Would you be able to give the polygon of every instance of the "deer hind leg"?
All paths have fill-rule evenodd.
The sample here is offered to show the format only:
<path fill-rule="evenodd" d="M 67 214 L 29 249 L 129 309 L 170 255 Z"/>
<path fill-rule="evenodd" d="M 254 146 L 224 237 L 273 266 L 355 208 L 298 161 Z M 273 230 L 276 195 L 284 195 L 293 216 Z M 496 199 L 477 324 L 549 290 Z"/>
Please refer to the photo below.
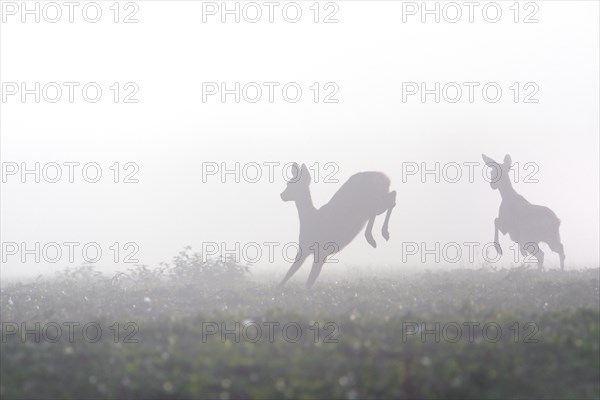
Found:
<path fill-rule="evenodd" d="M 375 218 L 374 214 L 368 221 L 365 231 L 365 236 L 367 241 L 372 247 L 376 248 L 376 243 L 374 239 L 372 234 L 372 230 Z"/>
<path fill-rule="evenodd" d="M 283 279 L 279 284 L 278 287 L 281 288 L 297 271 L 301 266 L 307 257 L 308 254 L 300 248 L 299 251 L 298 255 Z"/>
<path fill-rule="evenodd" d="M 382 235 L 385 239 L 386 241 L 389 240 L 390 234 L 389 236 L 388 226 L 390 217 L 393 209 L 396 205 L 396 191 L 393 191 L 388 194 L 388 204 L 387 211 L 384 222 L 382 228 Z"/>
<path fill-rule="evenodd" d="M 314 284 L 320 273 L 324 263 L 324 259 L 323 261 L 316 261 L 314 262 L 307 281 L 306 286 L 307 288 L 311 288 Z"/>

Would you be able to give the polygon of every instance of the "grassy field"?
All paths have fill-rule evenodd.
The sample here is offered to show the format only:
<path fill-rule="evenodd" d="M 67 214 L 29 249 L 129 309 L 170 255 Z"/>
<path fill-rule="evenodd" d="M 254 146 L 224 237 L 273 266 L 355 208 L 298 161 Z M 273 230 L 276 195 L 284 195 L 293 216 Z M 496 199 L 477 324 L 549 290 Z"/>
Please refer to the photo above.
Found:
<path fill-rule="evenodd" d="M 600 341 L 599 270 L 542 271 L 519 268 L 496 270 L 486 268 L 440 272 L 404 273 L 362 277 L 349 281 L 320 281 L 310 292 L 297 283 L 280 290 L 273 284 L 252 280 L 245 267 L 233 263 L 203 262 L 184 252 L 173 263 L 154 270 L 143 267 L 110 278 L 87 267 L 67 271 L 55 278 L 4 286 L 1 297 L 2 326 L 0 395 L 4 398 L 270 398 L 490 398 L 600 398 Z M 94 325 L 83 334 L 83 326 L 93 321 L 103 329 L 100 337 Z M 36 321 L 40 323 L 40 338 L 22 329 L 34 330 Z M 63 336 L 56 339 L 59 325 Z"/>

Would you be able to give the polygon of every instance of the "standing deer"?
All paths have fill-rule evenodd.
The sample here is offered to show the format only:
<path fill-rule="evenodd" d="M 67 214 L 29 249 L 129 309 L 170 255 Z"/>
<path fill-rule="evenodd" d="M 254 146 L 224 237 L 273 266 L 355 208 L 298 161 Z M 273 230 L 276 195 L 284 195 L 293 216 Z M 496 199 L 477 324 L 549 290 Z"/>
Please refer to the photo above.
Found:
<path fill-rule="evenodd" d="M 510 238 L 519 245 L 520 252 L 524 257 L 530 254 L 537 258 L 539 268 L 543 267 L 544 253 L 539 247 L 540 242 L 546 242 L 552 251 L 556 252 L 560 257 L 561 270 L 564 270 L 564 250 L 560 238 L 559 229 L 560 221 L 552 210 L 546 207 L 532 204 L 514 190 L 510 182 L 509 171 L 511 167 L 511 157 L 506 154 L 503 165 L 482 154 L 483 159 L 488 166 L 492 168 L 492 175 L 490 183 L 492 189 L 498 189 L 502 198 L 498 217 L 495 221 L 494 245 L 500 256 L 502 251 L 498 241 L 498 230 L 504 234 L 509 233 Z"/>
<path fill-rule="evenodd" d="M 299 250 L 294 262 L 281 282 L 279 286 L 283 286 L 301 266 L 310 253 L 314 253 L 314 262 L 306 285 L 309 289 L 315 282 L 328 256 L 337 253 L 353 240 L 363 227 L 367 224 L 365 232 L 366 240 L 371 246 L 376 247 L 372 232 L 375 217 L 387 211 L 382 230 L 382 234 L 385 239 L 389 239 L 388 225 L 391 212 L 395 205 L 396 191 L 389 192 L 390 179 L 381 172 L 366 172 L 358 173 L 349 178 L 334 195 L 328 203 L 317 210 L 313 204 L 309 188 L 311 177 L 305 163 L 301 168 L 294 162 L 292 179 L 287 182 L 287 187 L 281 194 L 281 200 L 286 201 L 295 201 L 300 221 Z"/>

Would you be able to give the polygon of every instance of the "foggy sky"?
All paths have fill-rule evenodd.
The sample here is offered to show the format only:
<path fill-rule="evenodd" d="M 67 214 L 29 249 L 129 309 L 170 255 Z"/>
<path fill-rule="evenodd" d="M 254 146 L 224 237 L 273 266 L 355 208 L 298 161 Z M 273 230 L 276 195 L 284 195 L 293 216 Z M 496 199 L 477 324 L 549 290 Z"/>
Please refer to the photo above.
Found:
<path fill-rule="evenodd" d="M 401 243 L 491 242 L 501 196 L 481 176 L 482 152 L 500 161 L 509 153 L 514 163 L 536 163 L 538 183 L 513 183 L 514 188 L 532 203 L 550 207 L 561 220 L 561 234 L 565 248 L 567 269 L 598 265 L 599 53 L 598 2 L 539 2 L 538 24 L 514 23 L 508 13 L 496 24 L 486 23 L 477 13 L 475 23 L 420 23 L 417 16 L 402 24 L 402 2 L 339 2 L 338 24 L 314 24 L 309 13 L 298 23 L 219 23 L 217 16 L 202 24 L 202 3 L 177 1 L 164 8 L 160 2 L 140 2 L 139 24 L 113 24 L 108 17 L 97 24 L 2 24 L 0 76 L 3 82 L 98 82 L 105 88 L 116 82 L 137 82 L 139 104 L 114 104 L 107 89 L 100 103 L 22 103 L 12 99 L 2 104 L 1 153 L 2 162 L 98 162 L 106 175 L 114 162 L 134 162 L 140 167 L 137 184 L 114 184 L 108 174 L 98 183 L 21 183 L 13 176 L 1 189 L 2 242 L 99 242 L 105 252 L 101 265 L 105 271 L 128 266 L 113 263 L 108 248 L 112 243 L 137 242 L 140 262 L 154 266 L 171 258 L 187 244 L 199 251 L 203 242 L 234 243 L 292 242 L 298 239 L 298 217 L 294 205 L 278 198 L 285 186 L 280 167 L 275 169 L 275 183 L 221 182 L 217 175 L 202 183 L 202 163 L 297 162 L 309 165 L 336 163 L 338 183 L 311 183 L 312 197 L 317 208 L 327 202 L 346 179 L 360 171 L 382 171 L 390 177 L 399 197 L 390 222 L 390 242 L 381 238 L 382 215 L 375 222 L 374 236 L 379 248 L 369 247 L 362 233 L 337 257 L 342 265 L 421 265 L 415 256 L 402 263 Z M 220 102 L 217 95 L 202 103 L 202 82 L 282 82 L 297 82 L 304 89 L 302 100 L 292 105 L 278 97 L 274 103 Z M 478 90 L 476 101 L 451 103 L 420 102 L 417 95 L 402 102 L 402 82 L 481 82 L 497 82 L 504 91 L 498 103 L 486 103 Z M 459 183 L 421 181 L 419 174 L 402 183 L 402 163 L 479 163 L 473 184 L 464 175 Z M 53 272 L 74 263 L 22 263 L 14 256 L 2 268 L 2 277 Z M 309 85 L 336 82 L 338 104 L 313 103 Z M 538 103 L 513 103 L 509 85 L 536 82 Z M 282 276 L 288 265 L 279 252 L 273 265 L 263 262 L 257 268 L 276 268 Z M 510 239 L 506 236 L 499 238 L 506 252 L 501 265 L 510 265 Z M 546 264 L 556 269 L 559 256 L 546 251 Z"/>

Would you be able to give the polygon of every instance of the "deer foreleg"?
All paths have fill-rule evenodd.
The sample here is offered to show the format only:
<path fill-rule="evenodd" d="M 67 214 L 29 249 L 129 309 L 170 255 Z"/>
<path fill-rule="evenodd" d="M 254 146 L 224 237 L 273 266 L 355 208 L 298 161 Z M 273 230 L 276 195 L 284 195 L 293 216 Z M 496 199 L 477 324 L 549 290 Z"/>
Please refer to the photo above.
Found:
<path fill-rule="evenodd" d="M 299 252 L 299 253 L 296 259 L 288 271 L 283 279 L 278 286 L 280 288 L 294 275 L 301 266 L 307 257 L 307 252 L 302 251 L 300 247 Z"/>
<path fill-rule="evenodd" d="M 544 252 L 538 247 L 540 246 L 536 246 L 537 248 L 537 250 L 535 254 L 534 254 L 537 259 L 538 268 L 541 269 L 543 269 L 544 257 Z"/>
<path fill-rule="evenodd" d="M 316 261 L 314 262 L 308 279 L 306 285 L 307 288 L 311 288 L 314 284 L 320 273 L 324 263 L 324 259 L 323 261 Z"/>
<path fill-rule="evenodd" d="M 502 255 L 502 250 L 499 243 L 498 236 L 499 227 L 500 223 L 500 219 L 498 218 L 496 218 L 494 222 L 495 227 L 494 236 L 494 244 L 495 248 L 499 255 Z"/>

